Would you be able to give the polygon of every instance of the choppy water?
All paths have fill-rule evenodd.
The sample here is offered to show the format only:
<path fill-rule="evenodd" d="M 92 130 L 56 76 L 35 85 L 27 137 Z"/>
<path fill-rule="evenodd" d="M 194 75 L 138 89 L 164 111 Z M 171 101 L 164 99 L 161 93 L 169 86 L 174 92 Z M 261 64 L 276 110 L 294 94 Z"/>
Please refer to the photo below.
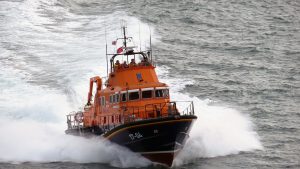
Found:
<path fill-rule="evenodd" d="M 172 89 L 171 97 L 175 100 L 191 100 L 195 102 L 198 118 L 187 145 L 175 162 L 176 168 L 300 168 L 300 54 L 300 4 L 298 0 L 280 1 L 207 1 L 203 0 L 179 1 L 132 1 L 60 0 L 19 0 L 14 1 L 0 1 L 0 136 L 0 168 L 106 168 L 125 167 L 158 168 L 142 158 L 104 140 L 94 139 L 89 140 L 65 135 L 65 116 L 69 111 L 78 109 L 86 100 L 89 77 L 96 75 L 106 76 L 105 49 L 105 29 L 108 43 L 120 33 L 120 19 L 126 19 L 130 34 L 134 36 L 138 43 L 141 36 L 142 47 L 148 46 L 149 28 L 152 32 L 154 53 L 158 63 L 158 73 L 162 81 L 168 83 Z"/>

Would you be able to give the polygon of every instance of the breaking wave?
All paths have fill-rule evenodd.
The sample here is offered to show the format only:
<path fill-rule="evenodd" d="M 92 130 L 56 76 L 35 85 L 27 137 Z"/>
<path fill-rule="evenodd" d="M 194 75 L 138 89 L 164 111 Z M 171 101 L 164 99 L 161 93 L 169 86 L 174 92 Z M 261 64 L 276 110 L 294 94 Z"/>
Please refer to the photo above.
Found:
<path fill-rule="evenodd" d="M 0 156 L 0 162 L 22 163 L 23 162 L 65 162 L 88 163 L 106 163 L 118 167 L 141 167 L 149 165 L 149 161 L 135 154 L 124 148 L 109 142 L 99 137 L 89 138 L 90 139 L 67 135 L 63 132 L 66 128 L 65 118 L 65 114 L 71 110 L 65 95 L 57 94 L 48 90 L 44 96 L 40 95 L 32 94 L 22 101 L 22 104 L 14 103 L 15 108 L 11 110 L 8 114 L 0 116 L 0 134 L 3 136 L 0 140 L 0 147 L 1 151 Z"/>

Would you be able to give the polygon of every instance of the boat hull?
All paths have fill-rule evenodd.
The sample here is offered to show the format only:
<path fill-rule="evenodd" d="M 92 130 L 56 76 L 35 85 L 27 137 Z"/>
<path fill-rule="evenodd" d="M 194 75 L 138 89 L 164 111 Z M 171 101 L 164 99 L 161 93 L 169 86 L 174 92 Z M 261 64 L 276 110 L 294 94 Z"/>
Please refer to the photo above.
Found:
<path fill-rule="evenodd" d="M 170 117 L 151 119 L 133 122 L 121 125 L 114 128 L 102 134 L 102 136 L 113 142 L 125 147 L 126 147 L 132 151 L 140 154 L 150 160 L 154 162 L 160 163 L 169 166 L 171 166 L 174 158 L 183 147 L 185 143 L 194 120 L 198 117 L 192 115 L 187 116 Z M 90 132 L 91 134 L 91 129 L 85 130 Z"/>

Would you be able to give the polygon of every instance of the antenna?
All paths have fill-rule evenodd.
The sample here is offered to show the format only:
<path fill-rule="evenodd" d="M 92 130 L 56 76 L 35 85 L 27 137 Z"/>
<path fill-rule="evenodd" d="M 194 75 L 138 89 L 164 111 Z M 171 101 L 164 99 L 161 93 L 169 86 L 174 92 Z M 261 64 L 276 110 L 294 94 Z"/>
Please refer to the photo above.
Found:
<path fill-rule="evenodd" d="M 124 24 L 123 29 L 124 43 L 124 47 L 126 48 L 127 47 L 126 40 L 126 31 L 125 33 L 126 29 L 125 25 Z"/>
<path fill-rule="evenodd" d="M 107 34 L 106 29 L 106 24 L 105 26 L 105 36 L 106 50 L 106 56 L 107 70 L 107 78 L 108 76 L 108 60 L 107 47 L 107 36 L 106 32 Z"/>
<path fill-rule="evenodd" d="M 126 39 L 127 41 L 126 32 L 126 24 L 125 20 L 123 20 L 122 29 L 121 29 L 123 32 L 123 43 L 125 51 L 126 54 L 127 52 L 127 44 Z M 128 62 L 129 62 L 128 59 L 128 55 L 126 55 L 127 61 Z"/>
<path fill-rule="evenodd" d="M 116 34 L 118 34 L 116 30 L 116 27 L 114 30 L 115 35 L 116 45 L 114 45 L 114 51 L 117 51 L 117 47 L 118 39 L 118 35 Z"/>
<path fill-rule="evenodd" d="M 140 53 L 141 51 L 141 40 L 140 27 L 140 22 L 139 24 L 139 35 L 140 47 Z"/>
<path fill-rule="evenodd" d="M 151 38 L 152 40 L 151 33 L 151 29 L 149 25 L 148 26 L 150 33 L 150 56 L 152 61 L 152 45 Z M 154 60 L 155 62 L 155 59 Z"/>

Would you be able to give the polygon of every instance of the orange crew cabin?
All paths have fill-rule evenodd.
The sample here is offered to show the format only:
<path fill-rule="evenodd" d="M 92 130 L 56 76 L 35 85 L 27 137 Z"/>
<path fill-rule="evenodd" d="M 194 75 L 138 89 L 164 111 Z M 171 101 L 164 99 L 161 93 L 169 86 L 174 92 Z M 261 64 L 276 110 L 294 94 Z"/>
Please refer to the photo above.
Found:
<path fill-rule="evenodd" d="M 168 116 L 170 114 L 178 113 L 174 102 L 170 102 L 168 86 L 165 83 L 159 82 L 152 59 L 150 52 L 146 53 L 142 52 L 134 52 L 133 47 L 123 47 L 125 53 L 119 54 L 113 54 L 110 60 L 110 72 L 103 89 L 102 86 L 102 79 L 97 76 L 90 79 L 90 87 L 88 95 L 88 101 L 84 108 L 83 118 L 83 127 L 101 126 L 108 129 L 124 123 L 146 119 Z M 94 96 L 92 95 L 94 84 L 96 89 Z"/>

